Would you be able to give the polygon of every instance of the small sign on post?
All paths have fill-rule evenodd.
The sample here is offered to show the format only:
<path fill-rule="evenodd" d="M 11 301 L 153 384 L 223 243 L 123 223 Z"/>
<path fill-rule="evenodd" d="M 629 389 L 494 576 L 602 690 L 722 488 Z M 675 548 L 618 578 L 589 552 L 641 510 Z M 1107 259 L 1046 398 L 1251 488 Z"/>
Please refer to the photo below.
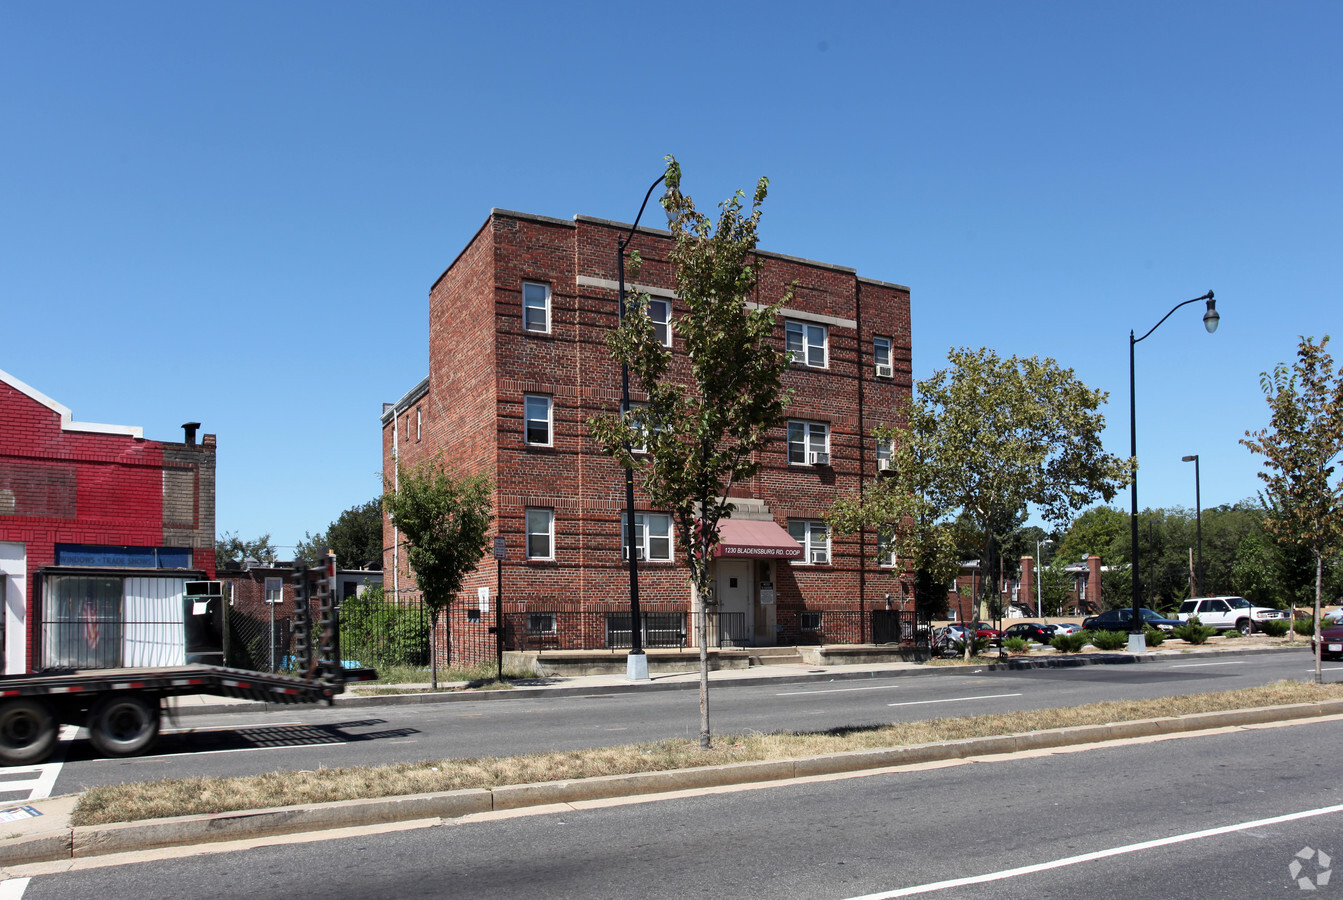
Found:
<path fill-rule="evenodd" d="M 482 586 L 478 588 L 478 608 L 481 613 L 488 613 L 490 605 L 489 600 L 490 594 L 490 590 L 488 586 Z"/>
<path fill-rule="evenodd" d="M 496 560 L 502 560 L 506 558 L 506 549 L 505 538 L 501 537 L 495 537 L 493 544 L 493 555 Z"/>

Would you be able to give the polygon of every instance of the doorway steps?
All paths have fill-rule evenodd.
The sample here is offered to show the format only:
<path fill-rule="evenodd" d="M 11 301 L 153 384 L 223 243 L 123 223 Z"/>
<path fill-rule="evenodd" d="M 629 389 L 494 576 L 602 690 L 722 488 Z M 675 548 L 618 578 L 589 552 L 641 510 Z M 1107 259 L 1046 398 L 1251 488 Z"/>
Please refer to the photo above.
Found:
<path fill-rule="evenodd" d="M 804 664 L 800 654 L 796 647 L 786 646 L 778 646 L 774 647 L 754 647 L 749 650 L 749 666 L 794 665 L 800 666 Z"/>

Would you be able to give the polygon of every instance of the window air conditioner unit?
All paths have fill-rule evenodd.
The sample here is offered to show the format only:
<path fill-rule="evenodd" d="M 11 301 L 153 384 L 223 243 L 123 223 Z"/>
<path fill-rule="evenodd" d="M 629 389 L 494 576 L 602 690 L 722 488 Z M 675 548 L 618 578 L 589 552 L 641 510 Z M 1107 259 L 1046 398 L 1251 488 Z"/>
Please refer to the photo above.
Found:
<path fill-rule="evenodd" d="M 822 451 L 813 451 L 809 453 L 809 460 L 812 465 L 830 465 L 830 456 L 828 452 Z"/>
<path fill-rule="evenodd" d="M 814 549 L 810 551 L 810 562 L 813 564 L 824 564 L 828 562 L 828 551 Z"/>
<path fill-rule="evenodd" d="M 646 560 L 646 556 L 644 548 L 640 547 L 636 549 L 636 560 L 641 561 Z M 622 547 L 622 560 L 629 560 L 629 547 Z"/>
<path fill-rule="evenodd" d="M 884 377 L 888 378 L 893 376 L 892 366 L 888 364 L 877 364 L 875 368 L 877 377 Z"/>
<path fill-rule="evenodd" d="M 884 472 L 891 471 L 892 467 L 892 461 L 889 459 L 877 459 L 877 472 Z"/>

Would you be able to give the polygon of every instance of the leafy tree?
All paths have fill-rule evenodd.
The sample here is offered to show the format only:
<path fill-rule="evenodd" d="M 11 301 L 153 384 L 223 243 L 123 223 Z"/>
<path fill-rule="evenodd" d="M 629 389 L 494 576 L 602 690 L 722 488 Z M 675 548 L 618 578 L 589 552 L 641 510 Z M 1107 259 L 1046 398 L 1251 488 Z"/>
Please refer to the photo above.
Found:
<path fill-rule="evenodd" d="M 1343 453 L 1343 367 L 1335 372 L 1332 359 L 1326 348 L 1330 337 L 1318 341 L 1301 337 L 1295 365 L 1289 369 L 1285 363 L 1260 377 L 1271 413 L 1269 427 L 1255 432 L 1247 431 L 1242 443 L 1264 459 L 1264 469 L 1258 474 L 1266 486 L 1267 526 L 1281 543 L 1309 551 L 1315 564 L 1314 621 L 1320 621 L 1325 561 L 1343 546 L 1343 478 L 1335 476 L 1336 465 Z M 1316 682 L 1322 681 L 1318 643 L 1316 647 Z"/>
<path fill-rule="evenodd" d="M 790 359 L 774 342 L 774 315 L 791 297 L 791 291 L 764 308 L 750 308 L 764 261 L 756 253 L 758 223 L 769 180 L 761 178 L 753 194 L 751 214 L 744 214 L 742 192 L 723 203 L 715 226 L 681 190 L 682 172 L 675 158 L 667 156 L 666 193 L 662 203 L 668 214 L 674 243 L 669 255 L 682 308 L 675 329 L 685 348 L 685 358 L 676 357 L 654 337 L 646 293 L 629 298 L 621 326 L 607 338 L 615 361 L 626 364 L 648 402 L 625 415 L 605 414 L 589 420 L 591 431 L 608 455 L 643 475 L 643 487 L 652 505 L 672 514 L 678 544 L 685 552 L 697 604 L 696 633 L 700 651 L 701 747 L 710 747 L 708 704 L 707 606 L 713 603 L 710 581 L 721 521 L 734 509 L 727 497 L 732 486 L 759 472 L 761 451 L 771 442 L 771 430 L 781 426 L 787 397 L 781 383 Z M 630 446 L 645 446 L 647 454 L 631 455 Z M 631 264 L 636 278 L 640 261 L 635 254 Z"/>
<path fill-rule="evenodd" d="M 1128 480 L 1128 461 L 1105 453 L 1101 446 L 1105 392 L 1090 389 L 1050 358 L 1000 358 L 986 347 L 974 352 L 963 347 L 949 352 L 950 366 L 915 384 L 904 425 L 878 429 L 878 438 L 893 442 L 896 475 L 865 486 L 860 502 L 869 510 L 865 523 L 874 528 L 893 520 L 886 517 L 915 501 L 941 517 L 966 516 L 985 537 L 983 560 L 991 561 L 996 539 L 1016 528 L 1029 504 L 1034 504 L 1048 521 L 1064 523 L 1073 511 L 1099 496 L 1108 501 Z M 987 564 L 984 581 L 986 596 L 996 596 L 996 570 Z M 918 501 L 885 498 L 887 493 L 902 493 Z"/>
<path fill-rule="evenodd" d="M 216 541 L 216 566 L 222 567 L 225 563 L 234 562 L 240 564 L 249 559 L 255 560 L 264 565 L 271 565 L 276 561 L 277 553 L 269 532 L 251 541 L 241 539 L 236 532 L 224 532 Z"/>
<path fill-rule="evenodd" d="M 1073 520 L 1057 547 L 1057 558 L 1069 561 L 1077 561 L 1088 555 L 1099 555 L 1105 564 L 1116 564 L 1130 558 L 1128 547 L 1128 516 L 1111 507 L 1100 505 L 1087 510 Z"/>
<path fill-rule="evenodd" d="M 346 569 L 361 568 L 381 569 L 382 565 L 382 498 L 376 498 L 345 510 L 325 531 L 312 534 L 307 532 L 296 548 L 295 559 L 313 566 L 327 549 L 336 556 L 338 565 Z"/>
<path fill-rule="evenodd" d="M 381 500 L 408 549 L 407 558 L 422 598 L 431 615 L 431 688 L 437 689 L 437 655 L 434 644 L 440 614 L 460 591 L 465 576 L 475 570 L 486 551 L 488 530 L 493 520 L 491 509 L 492 481 L 483 474 L 456 477 L 446 472 L 441 455 L 408 469 L 398 465 L 398 488 L 389 487 Z"/>

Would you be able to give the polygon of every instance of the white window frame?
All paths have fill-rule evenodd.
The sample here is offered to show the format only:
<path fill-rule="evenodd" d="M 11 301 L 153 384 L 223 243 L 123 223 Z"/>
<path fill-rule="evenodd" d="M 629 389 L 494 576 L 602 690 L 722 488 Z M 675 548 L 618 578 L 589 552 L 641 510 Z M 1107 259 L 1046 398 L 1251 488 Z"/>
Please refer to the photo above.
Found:
<path fill-rule="evenodd" d="M 529 446 L 552 447 L 554 443 L 553 398 L 545 395 L 535 394 L 524 394 L 523 407 L 523 432 L 524 442 Z M 532 423 L 543 421 L 532 414 L 533 405 L 544 402 L 546 441 L 532 441 Z"/>
<path fill-rule="evenodd" d="M 670 300 L 658 298 L 649 298 L 648 315 L 653 327 L 655 337 L 663 347 L 671 347 L 673 343 L 672 330 L 672 305 Z M 655 310 L 660 311 L 655 315 Z"/>
<path fill-rule="evenodd" d="M 555 560 L 554 529 L 554 509 L 529 507 L 525 511 L 526 547 L 526 558 L 530 560 Z M 546 542 L 545 555 L 533 552 L 533 537 L 543 537 Z"/>
<path fill-rule="evenodd" d="M 883 568 L 895 568 L 897 564 L 897 555 L 893 545 L 894 529 L 888 526 L 879 529 L 877 538 L 878 542 L 877 553 L 878 567 Z"/>
<path fill-rule="evenodd" d="M 788 532 L 803 548 L 803 555 L 800 560 L 795 560 L 794 564 L 813 565 L 831 564 L 831 544 L 829 530 L 824 520 L 796 519 L 789 518 L 788 523 Z M 812 559 L 815 551 L 816 558 Z"/>
<path fill-rule="evenodd" d="M 421 406 L 417 405 L 416 410 L 416 416 L 415 439 L 417 442 L 421 440 L 422 434 L 422 410 Z"/>
<path fill-rule="evenodd" d="M 828 455 L 830 451 L 830 429 L 828 424 L 804 420 L 787 420 L 787 457 L 790 465 L 806 466 L 811 465 L 812 454 L 822 452 Z"/>
<path fill-rule="evenodd" d="M 283 599 L 283 590 L 284 578 L 277 576 L 266 576 L 264 584 L 265 598 L 266 603 L 274 605 L 281 603 Z"/>
<path fill-rule="evenodd" d="M 785 344 L 787 351 L 791 354 L 793 363 L 815 368 L 828 368 L 828 328 L 824 325 L 796 320 L 785 320 Z"/>
<path fill-rule="evenodd" d="M 648 452 L 647 443 L 647 438 L 649 431 L 645 423 L 640 422 L 636 424 L 635 430 L 636 434 L 641 435 L 637 444 L 631 441 L 630 448 L 630 453 L 645 454 Z M 644 409 L 648 406 L 643 402 L 631 401 L 625 409 L 624 415 L 628 416 L 632 411 Z"/>
<path fill-rule="evenodd" d="M 892 338 L 881 336 L 874 336 L 874 368 L 876 377 L 893 378 Z"/>
<path fill-rule="evenodd" d="M 523 281 L 521 293 L 522 307 L 522 323 L 524 332 L 539 333 L 551 333 L 551 323 L 552 294 L 550 285 L 541 282 Z M 533 327 L 529 322 L 529 312 L 537 309 L 541 310 L 543 319 L 543 327 Z M 528 298 L 529 288 L 542 290 L 543 294 L 538 305 L 536 298 Z"/>
<path fill-rule="evenodd" d="M 662 562 L 672 562 L 674 558 L 671 515 L 663 513 L 635 513 L 635 545 L 639 561 Z M 621 521 L 622 545 L 622 559 L 628 559 L 629 543 L 628 514 L 622 513 Z"/>
<path fill-rule="evenodd" d="M 892 440 L 888 438 L 878 438 L 876 442 L 876 463 L 878 473 L 893 471 L 893 455 L 894 445 Z"/>

